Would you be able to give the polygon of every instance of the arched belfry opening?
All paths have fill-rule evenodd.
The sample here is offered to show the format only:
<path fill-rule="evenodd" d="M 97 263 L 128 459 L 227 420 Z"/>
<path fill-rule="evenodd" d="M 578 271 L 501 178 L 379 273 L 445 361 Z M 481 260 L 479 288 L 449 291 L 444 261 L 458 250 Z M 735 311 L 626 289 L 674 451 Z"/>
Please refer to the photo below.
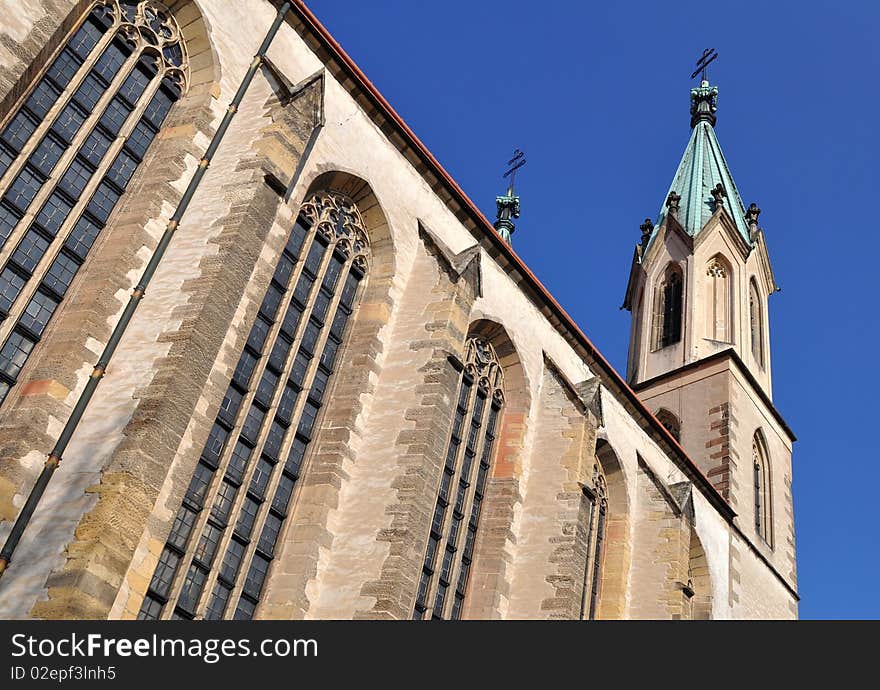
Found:
<path fill-rule="evenodd" d="M 681 266 L 673 262 L 665 268 L 654 289 L 654 306 L 653 317 L 652 350 L 657 350 L 679 343 L 682 337 L 682 331 L 684 300 L 684 276 Z"/>
<path fill-rule="evenodd" d="M 731 263 L 722 255 L 718 253 L 708 261 L 705 267 L 703 279 L 705 287 L 706 331 L 706 337 L 711 340 L 723 343 L 733 343 L 733 279 Z"/>

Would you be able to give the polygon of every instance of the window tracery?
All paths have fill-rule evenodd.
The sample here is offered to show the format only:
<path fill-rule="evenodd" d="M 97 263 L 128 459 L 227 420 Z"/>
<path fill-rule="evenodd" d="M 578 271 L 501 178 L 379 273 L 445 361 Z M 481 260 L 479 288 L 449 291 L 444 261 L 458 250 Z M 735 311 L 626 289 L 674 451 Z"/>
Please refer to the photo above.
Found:
<path fill-rule="evenodd" d="M 504 401 L 503 371 L 494 348 L 488 340 L 474 335 L 466 343 L 465 364 L 460 376 L 457 401 L 420 578 L 413 614 L 413 619 L 460 619 L 462 611 L 479 523 L 481 505 L 485 495 L 498 423 Z"/>
<path fill-rule="evenodd" d="M 139 618 L 252 619 L 260 602 L 308 449 L 316 437 L 318 420 L 345 340 L 346 326 L 356 306 L 357 294 L 368 269 L 369 245 L 363 220 L 355 203 L 340 193 L 327 191 L 313 194 L 302 206 L 259 309 L 144 599 Z"/>

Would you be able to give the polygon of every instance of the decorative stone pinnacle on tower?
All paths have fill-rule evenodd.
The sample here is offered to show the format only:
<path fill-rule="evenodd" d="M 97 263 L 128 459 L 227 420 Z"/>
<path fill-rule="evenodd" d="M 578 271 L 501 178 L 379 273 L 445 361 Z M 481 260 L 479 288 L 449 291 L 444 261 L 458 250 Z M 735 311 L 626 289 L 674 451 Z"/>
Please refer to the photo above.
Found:
<path fill-rule="evenodd" d="M 716 123 L 717 98 L 718 90 L 717 86 L 711 86 L 707 80 L 702 80 L 700 86 L 692 89 L 690 93 L 691 104 L 690 108 L 691 118 L 691 128 L 695 127 L 699 122 L 704 121 L 708 122 L 713 128 Z"/>
<path fill-rule="evenodd" d="M 644 249 L 646 247 L 649 241 L 654 229 L 654 225 L 650 218 L 646 218 L 644 222 L 640 225 L 640 229 L 642 233 L 641 238 L 641 245 Z"/>
<path fill-rule="evenodd" d="M 677 220 L 678 220 L 678 216 L 680 207 L 681 195 L 673 191 L 671 191 L 668 196 L 665 203 L 668 210 L 669 215 Z"/>
<path fill-rule="evenodd" d="M 724 199 L 727 195 L 726 191 L 722 183 L 719 182 L 711 191 L 711 194 L 714 200 L 715 206 L 716 211 L 723 206 Z"/>
<path fill-rule="evenodd" d="M 745 218 L 749 227 L 751 238 L 754 240 L 757 234 L 758 228 L 758 218 L 762 210 L 754 203 L 751 203 L 746 211 Z"/>
<path fill-rule="evenodd" d="M 508 163 L 509 168 L 502 177 L 511 177 L 506 194 L 496 197 L 497 216 L 494 226 L 506 243 L 512 244 L 512 235 L 515 230 L 513 219 L 520 217 L 520 198 L 516 195 L 514 190 L 516 171 L 525 164 L 526 160 L 522 151 L 515 149 L 513 157 Z"/>

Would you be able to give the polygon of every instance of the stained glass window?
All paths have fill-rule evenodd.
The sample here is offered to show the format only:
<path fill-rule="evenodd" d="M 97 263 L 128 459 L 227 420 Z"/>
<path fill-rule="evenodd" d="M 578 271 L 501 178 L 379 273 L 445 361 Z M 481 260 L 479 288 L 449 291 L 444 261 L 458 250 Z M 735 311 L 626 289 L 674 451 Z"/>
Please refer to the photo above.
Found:
<path fill-rule="evenodd" d="M 176 585 L 165 589 L 150 586 L 139 615 L 143 620 L 163 617 L 247 619 L 253 616 L 259 604 L 309 446 L 318 432 L 318 422 L 353 310 L 359 286 L 366 276 L 368 244 L 358 208 L 346 196 L 319 192 L 304 203 L 264 295 L 196 469 L 184 504 L 199 512 L 193 533 L 201 536 L 182 547 L 170 537 L 166 546 L 179 556 L 173 577 Z M 345 233 L 338 232 L 340 215 L 348 216 Z M 169 566 L 161 561 L 156 570 L 166 572 Z"/>
<path fill-rule="evenodd" d="M 134 5 L 105 0 L 91 4 L 18 108 L 0 131 L 0 248 L 10 244 L 14 247 L 0 273 L 0 350 L 9 356 L 0 357 L 0 405 L 16 382 L 28 356 L 40 340 L 94 242 L 106 224 L 171 107 L 186 87 L 186 51 L 177 25 L 165 7 L 153 0 Z M 160 36 L 142 30 L 158 12 L 166 29 Z M 177 49 L 181 57 L 175 62 L 158 56 L 157 50 Z"/>
<path fill-rule="evenodd" d="M 439 481 L 438 495 L 433 515 L 413 613 L 413 619 L 457 619 L 461 617 L 479 522 L 500 414 L 503 404 L 503 374 L 494 349 L 488 341 L 479 337 L 472 337 L 467 341 L 465 365 L 462 371 L 443 468 Z"/>

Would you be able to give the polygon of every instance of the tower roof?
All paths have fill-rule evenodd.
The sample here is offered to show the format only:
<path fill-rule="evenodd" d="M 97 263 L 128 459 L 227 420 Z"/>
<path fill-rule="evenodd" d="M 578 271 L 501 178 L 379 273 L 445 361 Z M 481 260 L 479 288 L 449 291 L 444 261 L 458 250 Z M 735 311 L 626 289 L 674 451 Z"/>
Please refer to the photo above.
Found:
<path fill-rule="evenodd" d="M 735 222 L 737 228 L 747 243 L 751 244 L 749 228 L 745 218 L 745 209 L 714 131 L 716 105 L 718 89 L 703 80 L 700 86 L 691 90 L 691 123 L 693 131 L 666 197 L 673 193 L 680 196 L 678 216 L 678 221 L 689 235 L 696 236 L 703 228 L 716 209 L 719 200 Z M 659 227 L 668 211 L 665 201 L 655 225 Z M 718 187 L 719 183 L 724 194 L 719 196 Z"/>

